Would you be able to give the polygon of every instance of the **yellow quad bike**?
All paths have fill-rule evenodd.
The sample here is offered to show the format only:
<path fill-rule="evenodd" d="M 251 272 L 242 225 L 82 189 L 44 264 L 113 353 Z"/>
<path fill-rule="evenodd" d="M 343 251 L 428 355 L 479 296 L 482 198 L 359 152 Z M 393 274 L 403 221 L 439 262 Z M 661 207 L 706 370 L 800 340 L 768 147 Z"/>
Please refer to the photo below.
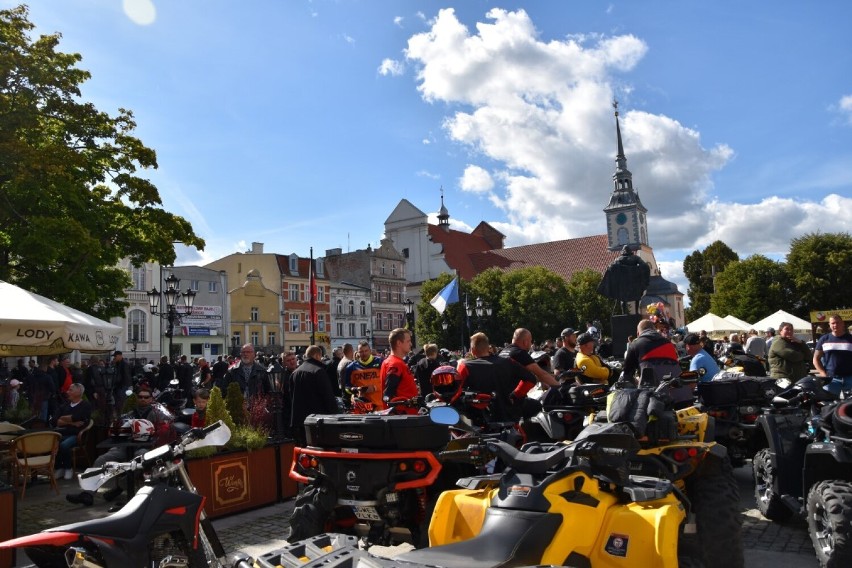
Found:
<path fill-rule="evenodd" d="M 701 562 L 679 553 L 679 536 L 691 530 L 688 500 L 668 479 L 629 475 L 629 462 L 639 448 L 635 435 L 623 424 L 592 424 L 583 434 L 583 438 L 571 443 L 527 444 L 522 451 L 502 441 L 484 440 L 483 445 L 507 466 L 501 474 L 464 478 L 458 484 L 468 488 L 441 493 L 429 526 L 430 547 L 414 550 L 387 560 L 360 549 L 355 540 L 344 535 L 325 534 L 296 542 L 248 561 L 234 564 L 240 568 L 315 567 L 352 567 L 356 566 L 410 568 L 440 567 L 451 568 L 489 568 L 551 565 L 600 568 L 615 567 L 669 568 L 702 566 Z"/>
<path fill-rule="evenodd" d="M 739 568 L 744 566 L 742 539 L 742 526 L 738 485 L 725 447 L 714 441 L 714 419 L 694 406 L 673 410 L 671 399 L 667 394 L 673 389 L 680 390 L 689 386 L 694 374 L 685 373 L 679 378 L 664 380 L 658 384 L 641 382 L 639 387 L 616 390 L 616 396 L 636 399 L 633 407 L 628 410 L 629 418 L 609 407 L 606 419 L 627 424 L 637 437 L 641 449 L 631 458 L 629 468 L 631 474 L 666 478 L 688 497 L 695 518 L 696 532 L 680 536 L 682 553 L 698 558 L 709 568 Z"/>

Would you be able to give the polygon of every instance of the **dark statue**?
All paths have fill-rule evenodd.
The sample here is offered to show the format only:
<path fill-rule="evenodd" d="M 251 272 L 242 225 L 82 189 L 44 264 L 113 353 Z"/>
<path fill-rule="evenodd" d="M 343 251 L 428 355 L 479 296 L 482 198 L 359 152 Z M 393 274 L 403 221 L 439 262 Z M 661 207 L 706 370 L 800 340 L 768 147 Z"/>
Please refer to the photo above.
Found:
<path fill-rule="evenodd" d="M 607 269 L 596 291 L 609 298 L 624 302 L 633 301 L 638 302 L 642 297 L 648 287 L 650 279 L 650 266 L 634 253 L 629 245 L 625 245 L 619 255 Z"/>

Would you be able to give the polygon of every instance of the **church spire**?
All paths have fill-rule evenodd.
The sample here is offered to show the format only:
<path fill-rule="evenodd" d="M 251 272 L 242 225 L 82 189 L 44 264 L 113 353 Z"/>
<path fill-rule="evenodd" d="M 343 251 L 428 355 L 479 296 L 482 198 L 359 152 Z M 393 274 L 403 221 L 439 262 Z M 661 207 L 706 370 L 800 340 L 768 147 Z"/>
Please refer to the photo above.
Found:
<path fill-rule="evenodd" d="M 616 169 L 612 177 L 613 181 L 613 190 L 611 194 L 609 203 L 604 209 L 607 219 L 609 250 L 619 250 L 625 245 L 637 247 L 648 244 L 646 222 L 646 215 L 647 211 L 642 204 L 633 186 L 632 174 L 627 168 L 620 127 L 618 107 L 618 100 L 613 100 L 612 104 L 615 116 L 617 144 Z"/>
<path fill-rule="evenodd" d="M 449 228 L 449 218 L 450 216 L 448 211 L 444 204 L 443 189 L 441 185 L 440 191 L 441 195 L 441 206 L 438 214 L 439 226 L 445 228 L 447 231 Z"/>

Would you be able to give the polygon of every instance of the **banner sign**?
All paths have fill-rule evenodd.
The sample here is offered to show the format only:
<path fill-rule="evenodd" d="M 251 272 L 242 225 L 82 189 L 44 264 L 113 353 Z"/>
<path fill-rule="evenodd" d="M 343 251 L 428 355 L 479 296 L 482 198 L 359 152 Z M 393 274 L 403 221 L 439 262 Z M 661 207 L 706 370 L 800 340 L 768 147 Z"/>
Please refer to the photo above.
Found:
<path fill-rule="evenodd" d="M 814 311 L 810 312 L 810 322 L 816 324 L 823 323 L 828 324 L 830 317 L 835 314 L 839 314 L 845 322 L 852 321 L 852 309 L 842 309 L 840 310 L 836 310 Z"/>

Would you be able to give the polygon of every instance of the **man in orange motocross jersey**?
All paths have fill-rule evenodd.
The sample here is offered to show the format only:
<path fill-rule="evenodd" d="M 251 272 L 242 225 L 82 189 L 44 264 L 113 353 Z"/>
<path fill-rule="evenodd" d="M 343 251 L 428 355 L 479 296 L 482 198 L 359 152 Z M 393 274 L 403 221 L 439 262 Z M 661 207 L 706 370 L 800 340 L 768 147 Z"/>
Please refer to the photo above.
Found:
<path fill-rule="evenodd" d="M 415 379 L 404 358 L 410 352 L 412 343 L 410 330 L 402 328 L 396 328 L 388 335 L 392 353 L 381 365 L 381 383 L 383 390 L 384 400 L 388 401 L 397 398 L 411 399 L 418 396 L 418 391 Z"/>
<path fill-rule="evenodd" d="M 341 382 L 345 391 L 353 387 L 367 387 L 366 392 L 362 395 L 373 403 L 375 409 L 385 408 L 382 399 L 382 384 L 380 373 L 383 360 L 372 355 L 372 349 L 367 341 L 360 341 L 356 358 L 344 368 L 341 377 Z"/>

